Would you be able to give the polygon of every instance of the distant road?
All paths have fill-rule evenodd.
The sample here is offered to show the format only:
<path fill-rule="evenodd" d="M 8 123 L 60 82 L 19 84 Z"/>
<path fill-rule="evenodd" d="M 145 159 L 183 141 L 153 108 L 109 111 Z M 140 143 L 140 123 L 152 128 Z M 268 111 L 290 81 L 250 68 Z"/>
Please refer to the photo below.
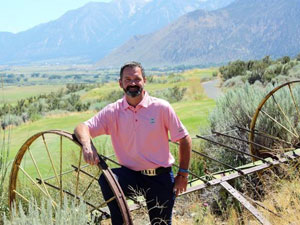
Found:
<path fill-rule="evenodd" d="M 204 82 L 203 81 L 202 85 L 206 94 L 209 98 L 215 99 L 219 97 L 222 93 L 220 88 L 218 87 L 219 85 L 219 79 L 215 79 L 215 80 Z"/>

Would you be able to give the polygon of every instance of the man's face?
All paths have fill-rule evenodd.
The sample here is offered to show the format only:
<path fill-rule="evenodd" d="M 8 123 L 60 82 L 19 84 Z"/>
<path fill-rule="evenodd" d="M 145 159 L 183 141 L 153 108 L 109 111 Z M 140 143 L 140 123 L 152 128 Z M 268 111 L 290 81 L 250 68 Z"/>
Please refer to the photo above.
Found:
<path fill-rule="evenodd" d="M 132 67 L 127 67 L 123 70 L 123 74 L 122 79 L 119 80 L 120 87 L 123 89 L 126 94 L 127 95 L 131 97 L 136 97 L 140 95 L 142 93 L 146 79 L 142 76 L 142 72 L 140 68 L 139 67 L 135 67 L 131 68 Z"/>

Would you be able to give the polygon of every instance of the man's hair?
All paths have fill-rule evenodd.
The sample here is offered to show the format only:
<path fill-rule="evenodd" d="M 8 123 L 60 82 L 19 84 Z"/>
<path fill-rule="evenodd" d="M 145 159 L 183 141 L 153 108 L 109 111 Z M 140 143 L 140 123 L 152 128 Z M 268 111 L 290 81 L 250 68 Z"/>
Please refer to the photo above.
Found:
<path fill-rule="evenodd" d="M 120 70 L 120 79 L 122 79 L 124 69 L 128 67 L 130 68 L 134 68 L 137 67 L 141 69 L 142 75 L 145 79 L 145 74 L 143 66 L 142 67 L 141 63 L 133 61 L 129 62 L 128 62 L 123 65 Z"/>

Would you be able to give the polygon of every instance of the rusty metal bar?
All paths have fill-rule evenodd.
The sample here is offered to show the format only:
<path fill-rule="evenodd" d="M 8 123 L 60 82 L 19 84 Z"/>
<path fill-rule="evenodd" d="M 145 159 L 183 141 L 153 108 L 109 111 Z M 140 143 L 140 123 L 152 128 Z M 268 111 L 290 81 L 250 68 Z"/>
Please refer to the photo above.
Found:
<path fill-rule="evenodd" d="M 217 142 L 204 137 L 199 135 L 196 135 L 196 137 L 200 138 L 215 144 L 219 145 L 228 149 L 229 150 L 243 154 L 257 159 L 260 160 L 262 160 L 262 158 L 251 154 L 246 152 L 244 152 L 240 150 L 234 148 Z"/>
<path fill-rule="evenodd" d="M 289 124 L 291 129 L 298 135 L 298 139 L 299 137 L 299 135 L 297 131 L 293 126 L 291 121 L 290 120 L 287 116 L 283 109 L 282 108 L 276 100 L 273 92 L 272 97 L 272 98 L 275 103 L 285 118 Z"/>
<path fill-rule="evenodd" d="M 249 201 L 245 198 L 234 188 L 226 181 L 222 182 L 219 184 L 224 188 L 237 200 L 247 209 L 248 209 L 262 225 L 271 225 L 271 223 L 266 219 L 263 216 Z"/>
<path fill-rule="evenodd" d="M 241 138 L 234 137 L 229 135 L 224 134 L 214 131 L 211 132 L 214 133 L 214 134 L 230 138 L 244 142 L 248 143 L 248 144 L 250 143 L 259 147 L 263 147 L 262 148 L 270 151 L 274 150 L 270 148 L 264 146 L 251 141 L 241 139 Z M 252 157 L 260 160 L 266 163 L 272 163 L 265 160 L 265 159 L 258 156 L 252 155 L 254 154 L 248 154 Z"/>
<path fill-rule="evenodd" d="M 293 144 L 284 140 L 283 140 L 279 138 L 265 133 L 257 130 L 254 130 L 253 132 L 263 137 L 264 137 L 274 140 L 284 143 L 288 144 L 292 146 Z M 246 131 L 250 133 L 251 133 L 251 130 L 247 129 L 242 127 L 236 126 L 238 129 Z"/>
<path fill-rule="evenodd" d="M 78 171 L 78 170 L 82 173 L 90 177 L 91 178 L 96 179 L 94 180 L 99 180 L 94 176 L 81 169 L 82 167 L 79 169 L 77 169 L 79 168 L 74 165 L 71 165 L 72 169 L 73 168 L 75 169 L 71 171 L 79 172 Z"/>
<path fill-rule="evenodd" d="M 233 173 L 225 176 L 221 178 L 216 179 L 209 181 L 210 185 L 215 185 L 219 184 L 224 181 L 228 181 L 229 180 L 234 179 L 243 175 L 247 175 L 252 173 L 257 172 L 261 170 L 266 169 L 273 166 L 278 165 L 281 163 L 284 163 L 288 161 L 287 157 L 285 157 L 277 160 L 273 160 L 273 165 L 271 165 L 267 163 L 263 163 L 263 164 L 252 167 L 251 168 L 243 169 L 243 174 Z M 207 184 L 203 183 L 190 188 L 185 192 L 183 194 L 191 193 L 191 192 L 203 189 L 204 188 L 208 187 L 208 185 Z M 293 156 L 291 154 L 290 157 L 291 159 L 295 159 L 298 157 L 300 157 L 297 153 L 293 154 L 292 152 Z"/>
<path fill-rule="evenodd" d="M 196 180 L 200 180 L 204 182 L 204 183 L 208 183 L 208 180 L 204 179 L 201 177 L 190 171 L 188 173 L 192 175 L 194 177 L 198 179 Z M 179 166 L 174 164 L 172 165 L 176 167 L 179 168 Z"/>
<path fill-rule="evenodd" d="M 206 158 L 211 160 L 212 161 L 216 162 L 222 165 L 235 171 L 239 173 L 243 174 L 243 171 L 232 166 L 220 161 L 209 156 L 205 154 L 204 154 L 192 149 L 192 153 L 193 152 Z M 175 142 L 170 142 L 177 145 L 179 145 L 179 144 Z"/>
<path fill-rule="evenodd" d="M 80 200 L 91 207 L 97 210 L 109 217 L 110 217 L 110 215 L 103 211 L 99 209 L 95 206 L 89 202 L 86 201 L 70 192 L 66 190 L 61 190 L 68 195 L 77 199 L 78 200 Z M 48 186 L 57 190 L 60 191 L 59 187 L 57 187 L 54 185 L 47 182 L 40 180 L 42 179 L 37 178 L 35 179 L 39 182 L 37 183 L 44 183 Z"/>
<path fill-rule="evenodd" d="M 85 171 L 80 169 L 80 172 L 84 174 L 97 181 L 98 181 L 98 178 L 90 174 Z M 136 203 L 140 203 L 137 201 L 133 198 L 129 196 L 126 196 L 127 198 L 135 202 Z M 76 172 L 78 169 L 79 168 L 73 165 L 71 165 L 74 169 Z"/>
<path fill-rule="evenodd" d="M 296 101 L 291 88 L 290 84 L 288 84 L 289 89 L 290 93 L 291 96 L 296 109 L 298 113 L 299 118 L 300 116 L 300 112 L 298 107 L 296 103 Z"/>
<path fill-rule="evenodd" d="M 107 160 L 112 162 L 118 165 L 119 166 L 121 166 L 121 164 L 120 164 L 116 161 L 109 158 L 109 157 L 99 154 L 104 160 Z"/>
<path fill-rule="evenodd" d="M 260 111 L 274 122 L 280 126 L 285 130 L 294 136 L 294 137 L 298 138 L 300 137 L 296 135 L 298 134 L 295 134 L 287 128 L 282 124 L 279 122 L 274 118 L 266 112 L 264 110 L 260 110 Z"/>
<path fill-rule="evenodd" d="M 64 172 L 63 172 L 58 176 L 61 176 L 74 172 L 74 169 L 70 170 L 68 170 Z M 56 177 L 54 176 L 50 176 L 52 177 L 48 177 L 42 180 L 46 181 L 49 180 L 50 180 Z M 90 166 L 88 163 L 87 165 L 81 166 L 81 168 L 85 168 Z"/>

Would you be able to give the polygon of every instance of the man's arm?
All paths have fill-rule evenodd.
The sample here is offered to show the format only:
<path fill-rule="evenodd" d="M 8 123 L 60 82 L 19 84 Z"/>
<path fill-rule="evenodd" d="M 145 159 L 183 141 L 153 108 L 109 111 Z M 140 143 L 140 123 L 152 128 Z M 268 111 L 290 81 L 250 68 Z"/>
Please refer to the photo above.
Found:
<path fill-rule="evenodd" d="M 99 162 L 99 158 L 97 152 L 97 150 L 91 145 L 90 134 L 88 126 L 83 123 L 81 123 L 76 127 L 74 131 L 75 135 L 80 143 L 82 144 L 82 148 L 84 159 L 87 163 L 93 165 L 97 165 Z"/>
<path fill-rule="evenodd" d="M 188 170 L 189 166 L 191 151 L 191 147 L 192 143 L 191 139 L 189 135 L 188 135 L 183 138 L 179 140 L 179 167 L 184 170 Z M 175 179 L 175 183 L 174 188 L 176 192 L 176 196 L 185 191 L 186 191 L 187 186 L 188 182 L 188 173 L 179 171 Z"/>

